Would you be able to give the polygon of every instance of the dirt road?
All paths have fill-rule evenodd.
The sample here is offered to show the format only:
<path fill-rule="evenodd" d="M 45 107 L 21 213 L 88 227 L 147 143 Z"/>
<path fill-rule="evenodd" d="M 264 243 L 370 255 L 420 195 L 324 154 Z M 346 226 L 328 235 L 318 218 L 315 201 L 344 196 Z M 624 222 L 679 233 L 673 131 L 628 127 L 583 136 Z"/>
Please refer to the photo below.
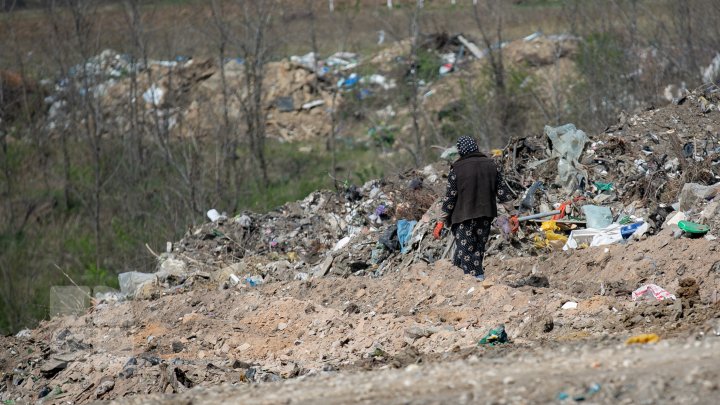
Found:
<path fill-rule="evenodd" d="M 632 347 L 612 338 L 597 342 L 565 346 L 549 343 L 540 347 L 507 349 L 499 347 L 476 350 L 465 359 L 424 365 L 409 365 L 404 368 L 352 373 L 331 373 L 253 387 L 229 385 L 207 389 L 196 389 L 180 395 L 143 397 L 113 401 L 112 404 L 202 404 L 233 403 L 276 404 L 281 403 L 306 404 L 414 403 L 418 404 L 447 403 L 497 403 L 520 404 L 576 402 L 628 404 L 691 403 L 715 403 L 720 393 L 718 386 L 720 379 L 720 338 L 713 336 L 704 337 L 665 341 L 658 344 Z"/>

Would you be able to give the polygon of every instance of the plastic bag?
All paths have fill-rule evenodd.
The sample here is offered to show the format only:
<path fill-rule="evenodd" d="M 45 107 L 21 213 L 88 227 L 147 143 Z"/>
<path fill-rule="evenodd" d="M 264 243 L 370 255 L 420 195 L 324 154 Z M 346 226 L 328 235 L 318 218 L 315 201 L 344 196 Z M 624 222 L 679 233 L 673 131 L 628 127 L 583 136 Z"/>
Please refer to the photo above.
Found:
<path fill-rule="evenodd" d="M 155 274 L 151 273 L 144 273 L 138 272 L 132 271 L 134 272 L 127 272 L 118 274 L 118 279 L 120 287 L 122 293 L 128 295 L 133 295 L 139 286 L 147 282 L 154 281 L 156 278 Z"/>
<path fill-rule="evenodd" d="M 412 231 L 417 221 L 408 221 L 403 219 L 397 222 L 397 231 L 399 243 L 400 243 L 401 253 L 405 254 L 409 251 L 411 247 L 409 243 L 410 239 L 411 239 Z"/>
<path fill-rule="evenodd" d="M 563 186 L 566 190 L 572 190 L 583 183 L 585 176 L 581 171 L 576 168 L 574 164 L 578 161 L 584 149 L 585 145 L 589 140 L 587 136 L 582 130 L 578 130 L 573 124 L 567 124 L 562 126 L 556 127 L 545 126 L 544 131 L 552 143 L 553 149 L 553 156 L 559 157 L 558 164 L 558 173 L 557 182 Z"/>
<path fill-rule="evenodd" d="M 671 294 L 666 290 L 659 286 L 655 284 L 646 284 L 632 292 L 631 296 L 633 301 L 635 301 L 643 297 L 652 295 L 657 301 L 661 301 L 666 299 L 670 299 L 674 300 L 676 299 L 675 295 Z"/>
<path fill-rule="evenodd" d="M 585 145 L 589 140 L 587 136 L 582 130 L 578 130 L 574 124 L 568 124 L 557 127 L 544 126 L 544 132 L 552 142 L 553 148 L 553 154 L 567 160 L 576 161 L 580 158 Z"/>
<path fill-rule="evenodd" d="M 586 222 L 587 228 L 602 229 L 607 227 L 612 224 L 613 219 L 611 211 L 609 207 L 604 207 L 592 205 L 586 205 L 581 208 L 586 217 Z"/>

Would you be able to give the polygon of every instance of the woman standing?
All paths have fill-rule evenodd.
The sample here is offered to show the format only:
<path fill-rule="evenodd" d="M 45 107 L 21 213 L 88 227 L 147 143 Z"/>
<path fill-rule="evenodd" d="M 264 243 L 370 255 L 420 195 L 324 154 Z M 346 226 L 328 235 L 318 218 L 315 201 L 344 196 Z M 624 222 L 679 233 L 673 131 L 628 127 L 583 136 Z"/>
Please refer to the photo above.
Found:
<path fill-rule="evenodd" d="M 493 159 L 480 151 L 475 139 L 464 135 L 456 142 L 460 158 L 452 164 L 448 177 L 448 184 L 442 206 L 445 217 L 438 222 L 433 233 L 438 240 L 442 229 L 447 223 L 455 237 L 456 247 L 453 259 L 453 264 L 480 280 L 484 280 L 483 259 L 492 221 L 497 215 L 497 198 L 504 202 L 507 195 L 502 176 Z"/>

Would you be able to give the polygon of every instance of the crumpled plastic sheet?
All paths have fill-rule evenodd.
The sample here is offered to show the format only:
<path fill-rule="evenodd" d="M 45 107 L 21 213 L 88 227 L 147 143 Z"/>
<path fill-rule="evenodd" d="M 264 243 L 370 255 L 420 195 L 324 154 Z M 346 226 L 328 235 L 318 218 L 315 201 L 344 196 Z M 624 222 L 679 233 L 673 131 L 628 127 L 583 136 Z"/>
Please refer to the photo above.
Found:
<path fill-rule="evenodd" d="M 632 300 L 635 301 L 650 294 L 652 294 L 656 300 L 661 301 L 666 299 L 670 299 L 674 300 L 676 299 L 675 295 L 671 294 L 666 290 L 654 284 L 646 284 L 632 292 Z"/>
<path fill-rule="evenodd" d="M 578 130 L 573 124 L 567 124 L 562 126 L 556 127 L 545 126 L 544 131 L 547 137 L 551 140 L 553 149 L 553 155 L 559 157 L 558 164 L 558 183 L 563 185 L 566 190 L 573 190 L 583 183 L 587 176 L 578 169 L 576 165 L 583 152 L 585 145 L 590 140 L 582 130 Z"/>
<path fill-rule="evenodd" d="M 397 230 L 398 238 L 400 243 L 401 251 L 404 254 L 410 251 L 411 247 L 409 242 L 410 242 L 412 231 L 417 222 L 418 221 L 410 221 L 402 219 L 397 222 Z"/>

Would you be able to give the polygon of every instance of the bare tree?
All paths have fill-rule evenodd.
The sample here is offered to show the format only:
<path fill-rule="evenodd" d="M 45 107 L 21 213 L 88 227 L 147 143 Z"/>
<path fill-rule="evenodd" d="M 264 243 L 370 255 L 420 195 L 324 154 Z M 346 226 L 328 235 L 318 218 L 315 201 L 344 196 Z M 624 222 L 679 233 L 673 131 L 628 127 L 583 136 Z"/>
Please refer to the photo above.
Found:
<path fill-rule="evenodd" d="M 416 0 L 410 21 L 411 46 L 410 53 L 410 59 L 411 67 L 410 74 L 411 86 L 410 102 L 412 121 L 413 134 L 415 142 L 415 150 L 413 154 L 416 167 L 420 167 L 423 162 L 424 148 L 422 136 L 420 129 L 419 122 L 420 110 L 418 94 L 420 90 L 420 83 L 418 75 L 419 62 L 418 59 L 419 39 L 420 33 L 421 13 L 423 6 L 422 0 Z"/>
<path fill-rule="evenodd" d="M 509 124 L 511 117 L 510 101 L 507 93 L 506 78 L 506 70 L 502 47 L 504 17 L 499 0 L 485 0 L 482 7 L 476 3 L 473 4 L 473 14 L 477 27 L 481 34 L 482 40 L 487 49 L 487 56 L 491 69 L 496 101 L 497 101 L 500 125 L 500 129 L 505 136 L 509 135 Z M 494 22 L 494 27 L 490 26 Z M 492 29 L 495 33 L 490 33 Z"/>
<path fill-rule="evenodd" d="M 265 64 L 269 61 L 271 49 L 268 36 L 272 21 L 272 11 L 274 2 L 262 0 L 246 0 L 241 2 L 241 34 L 234 41 L 244 60 L 244 94 L 242 106 L 252 153 L 259 166 L 262 178 L 262 183 L 266 188 L 269 184 L 268 168 L 265 154 L 266 134 L 266 117 L 263 96 L 263 83 L 265 76 Z"/>

